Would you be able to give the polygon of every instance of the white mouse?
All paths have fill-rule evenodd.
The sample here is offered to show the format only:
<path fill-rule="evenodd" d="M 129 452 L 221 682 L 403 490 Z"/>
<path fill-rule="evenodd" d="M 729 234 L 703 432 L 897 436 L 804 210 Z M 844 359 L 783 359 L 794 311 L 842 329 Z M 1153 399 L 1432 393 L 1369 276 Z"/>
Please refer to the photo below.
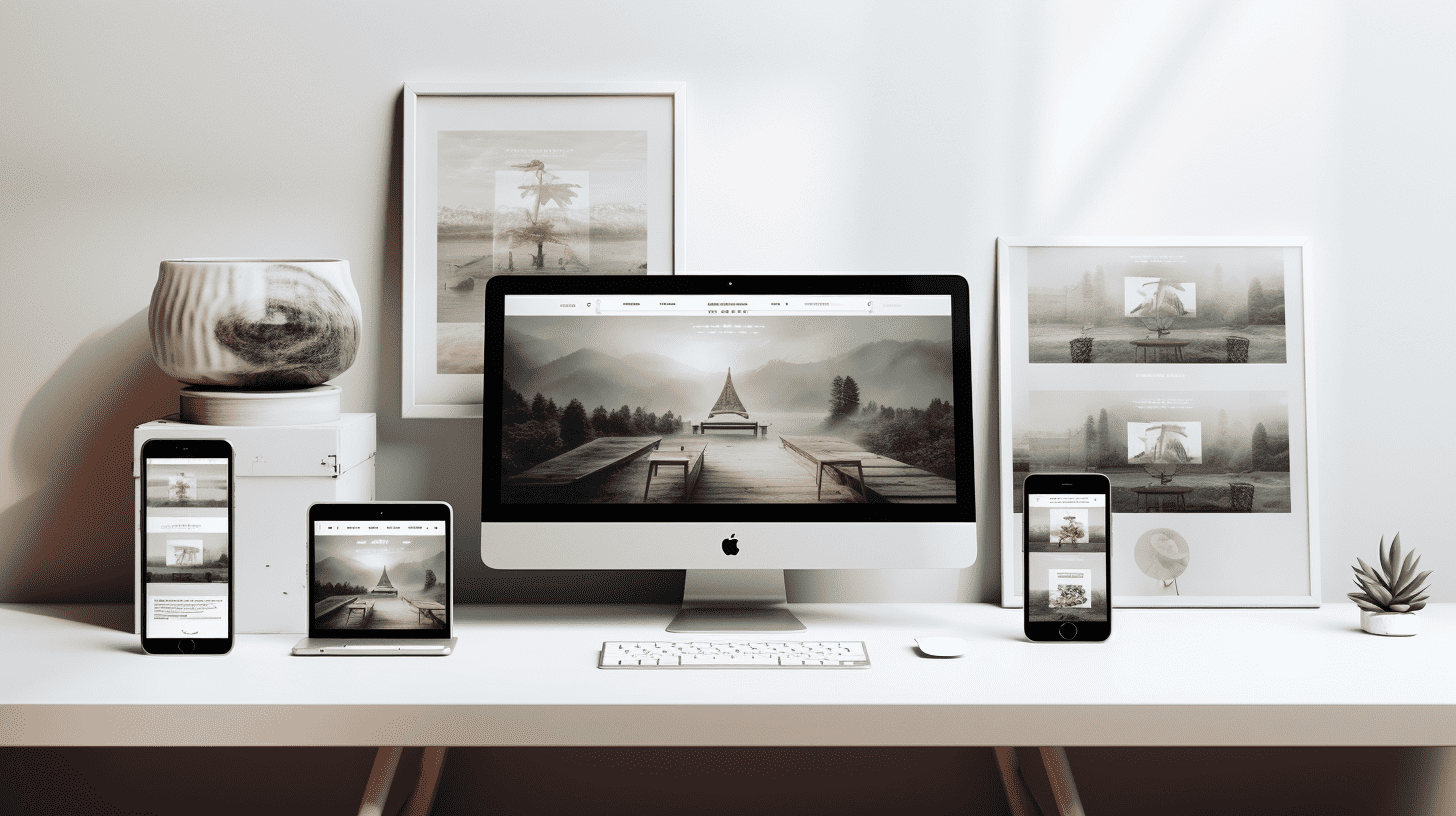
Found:
<path fill-rule="evenodd" d="M 923 655 L 931 657 L 943 657 L 947 658 L 958 657 L 964 654 L 967 646 L 966 642 L 960 638 L 950 637 L 922 637 L 916 639 L 917 646 Z"/>

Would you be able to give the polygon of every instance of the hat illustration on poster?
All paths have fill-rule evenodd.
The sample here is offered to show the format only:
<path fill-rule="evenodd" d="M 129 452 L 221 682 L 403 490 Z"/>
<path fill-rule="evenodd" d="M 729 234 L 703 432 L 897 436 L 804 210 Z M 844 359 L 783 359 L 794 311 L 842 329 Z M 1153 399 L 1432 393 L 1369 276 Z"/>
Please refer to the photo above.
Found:
<path fill-rule="evenodd" d="M 1134 548 L 1134 560 L 1143 573 L 1162 582 L 1164 588 L 1171 586 L 1175 589 L 1175 594 L 1180 594 L 1176 579 L 1186 571 L 1190 558 L 1190 552 L 1187 542 L 1181 534 L 1169 528 L 1154 528 L 1143 533 L 1138 539 Z"/>

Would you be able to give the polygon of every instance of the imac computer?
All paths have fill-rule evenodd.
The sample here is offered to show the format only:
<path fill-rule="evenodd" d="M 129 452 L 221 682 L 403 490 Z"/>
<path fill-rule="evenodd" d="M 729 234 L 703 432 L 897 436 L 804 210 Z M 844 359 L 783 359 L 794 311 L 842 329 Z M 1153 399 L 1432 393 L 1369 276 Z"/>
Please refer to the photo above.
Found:
<path fill-rule="evenodd" d="M 667 631 L 786 631 L 804 628 L 786 607 L 783 569 L 961 568 L 973 564 L 977 553 L 972 448 L 968 286 L 959 275 L 856 275 L 496 276 L 487 284 L 484 341 L 486 383 L 481 557 L 488 566 L 504 569 L 687 570 L 683 609 Z"/>

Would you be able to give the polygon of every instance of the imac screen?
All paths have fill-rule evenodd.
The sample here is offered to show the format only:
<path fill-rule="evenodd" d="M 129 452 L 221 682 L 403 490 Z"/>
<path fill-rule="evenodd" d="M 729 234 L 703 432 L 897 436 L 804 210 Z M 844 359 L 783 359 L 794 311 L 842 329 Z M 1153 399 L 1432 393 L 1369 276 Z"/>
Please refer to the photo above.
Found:
<path fill-rule="evenodd" d="M 715 294 L 671 292 L 602 295 L 578 278 L 579 290 L 545 294 L 506 294 L 501 312 L 501 375 L 499 505 L 578 504 L 604 509 L 613 505 L 664 504 L 654 518 L 670 512 L 666 506 L 754 505 L 752 518 L 801 517 L 811 504 L 820 518 L 898 518 L 972 520 L 968 401 L 969 383 L 956 383 L 957 362 L 967 371 L 968 347 L 958 348 L 950 294 Z"/>

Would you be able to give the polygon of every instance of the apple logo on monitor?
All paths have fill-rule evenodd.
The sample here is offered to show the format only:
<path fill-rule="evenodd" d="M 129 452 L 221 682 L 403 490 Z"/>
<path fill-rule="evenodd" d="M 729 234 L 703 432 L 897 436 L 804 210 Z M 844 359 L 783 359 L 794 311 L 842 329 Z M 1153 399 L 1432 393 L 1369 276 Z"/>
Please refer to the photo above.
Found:
<path fill-rule="evenodd" d="M 734 556 L 739 553 L 738 543 L 734 534 L 730 534 L 730 537 L 722 540 L 722 548 L 725 555 Z"/>

